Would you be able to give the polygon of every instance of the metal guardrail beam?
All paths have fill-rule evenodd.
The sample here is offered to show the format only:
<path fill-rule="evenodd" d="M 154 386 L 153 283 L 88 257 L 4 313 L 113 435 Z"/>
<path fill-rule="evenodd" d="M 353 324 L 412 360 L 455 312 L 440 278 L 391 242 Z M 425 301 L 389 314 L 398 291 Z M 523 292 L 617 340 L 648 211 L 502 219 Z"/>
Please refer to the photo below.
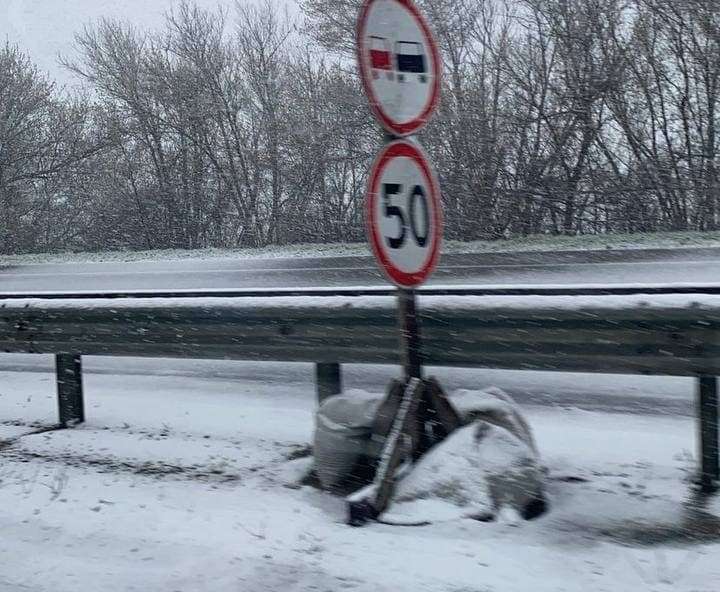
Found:
<path fill-rule="evenodd" d="M 111 299 L 116 300 L 132 298 L 208 298 L 213 297 L 236 298 L 323 297 L 395 296 L 396 292 L 395 288 L 377 287 L 350 287 L 346 288 L 310 288 L 194 290 L 190 289 L 170 291 L 149 290 L 58 292 L 54 291 L 29 294 L 16 292 L 0 293 L 0 300 L 38 298 L 54 300 L 79 299 Z M 495 286 L 491 285 L 480 287 L 446 286 L 418 288 L 417 293 L 422 296 L 611 296 L 644 294 L 649 295 L 689 295 L 693 294 L 720 295 L 720 284 L 716 283 L 702 285 L 673 283 L 675 284 L 618 284 L 608 285 L 586 284 L 573 285 Z"/>
<path fill-rule="evenodd" d="M 112 299 L 0 299 L 0 352 L 202 358 L 329 363 L 399 363 L 395 300 L 388 296 L 364 297 L 194 298 Z M 500 297 L 466 296 L 421 296 L 420 315 L 424 337 L 424 360 L 426 365 L 690 376 L 705 374 L 720 375 L 720 295 L 632 296 L 522 296 Z"/>

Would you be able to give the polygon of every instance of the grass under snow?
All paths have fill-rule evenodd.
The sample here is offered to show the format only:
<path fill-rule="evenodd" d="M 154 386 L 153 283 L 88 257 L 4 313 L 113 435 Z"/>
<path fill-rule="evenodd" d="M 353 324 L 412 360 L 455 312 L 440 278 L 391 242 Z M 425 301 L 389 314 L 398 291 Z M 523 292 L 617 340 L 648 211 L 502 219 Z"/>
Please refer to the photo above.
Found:
<path fill-rule="evenodd" d="M 233 258 L 238 259 L 309 258 L 324 257 L 367 256 L 371 254 L 367 243 L 343 243 L 339 244 L 303 244 L 265 247 L 254 249 L 213 248 L 194 250 L 173 249 L 137 251 L 123 250 L 116 251 L 47 253 L 16 255 L 0 255 L 0 265 L 21 265 L 76 262 L 127 262 L 142 261 Z M 710 232 L 689 232 L 684 232 L 567 236 L 535 235 L 504 240 L 463 242 L 459 241 L 445 241 L 443 248 L 444 254 L 515 252 L 594 250 L 621 249 L 685 248 L 720 247 L 720 231 Z"/>

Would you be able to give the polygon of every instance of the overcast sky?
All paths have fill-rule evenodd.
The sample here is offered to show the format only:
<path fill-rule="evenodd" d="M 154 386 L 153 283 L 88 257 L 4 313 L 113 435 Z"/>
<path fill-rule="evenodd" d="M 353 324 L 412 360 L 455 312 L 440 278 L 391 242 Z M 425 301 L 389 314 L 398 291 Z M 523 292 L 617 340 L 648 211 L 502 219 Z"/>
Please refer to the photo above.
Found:
<path fill-rule="evenodd" d="M 18 45 L 29 54 L 39 67 L 64 84 L 71 82 L 68 75 L 57 64 L 57 54 L 71 55 L 73 44 L 73 34 L 85 25 L 103 17 L 124 19 L 142 27 L 157 27 L 162 24 L 163 16 L 178 0 L 0 0 L 0 41 Z M 233 0 L 195 0 L 198 5 L 209 8 L 233 5 Z M 293 5 L 293 0 L 276 0 L 278 6 Z M 243 0 L 250 3 L 256 0 Z"/>

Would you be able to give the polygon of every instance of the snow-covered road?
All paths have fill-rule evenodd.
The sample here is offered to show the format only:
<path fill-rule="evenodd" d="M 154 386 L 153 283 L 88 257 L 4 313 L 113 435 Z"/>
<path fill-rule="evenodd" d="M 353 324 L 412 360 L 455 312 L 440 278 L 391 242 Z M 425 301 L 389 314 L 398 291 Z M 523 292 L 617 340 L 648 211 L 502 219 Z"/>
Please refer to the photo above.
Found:
<path fill-rule="evenodd" d="M 68 431 L 43 431 L 55 419 L 56 405 L 49 357 L 1 356 L 0 371 L 0 591 L 150 590 L 155 591 L 376 591 L 481 592 L 581 590 L 715 592 L 720 586 L 720 501 L 701 506 L 688 502 L 695 453 L 691 382 L 683 379 L 592 377 L 450 370 L 437 373 L 450 390 L 499 384 L 523 400 L 550 473 L 551 512 L 539 520 L 519 526 L 455 521 L 414 528 L 374 525 L 358 530 L 345 526 L 343 501 L 297 482 L 311 461 L 304 454 L 312 436 L 315 399 L 310 365 L 88 358 L 86 378 L 87 425 Z M 378 390 L 395 371 L 387 367 L 349 367 L 345 375 L 348 386 Z M 607 403 L 575 405 L 583 398 Z"/>

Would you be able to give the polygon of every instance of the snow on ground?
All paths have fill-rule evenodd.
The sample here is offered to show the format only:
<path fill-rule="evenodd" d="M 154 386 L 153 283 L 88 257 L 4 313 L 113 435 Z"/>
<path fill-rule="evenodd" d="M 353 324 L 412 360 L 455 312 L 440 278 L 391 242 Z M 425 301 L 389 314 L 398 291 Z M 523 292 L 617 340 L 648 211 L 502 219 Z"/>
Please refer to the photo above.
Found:
<path fill-rule="evenodd" d="M 454 520 L 423 527 L 369 526 L 358 530 L 345 526 L 343 501 L 297 482 L 310 463 L 304 455 L 313 430 L 314 392 L 310 365 L 88 359 L 86 378 L 87 425 L 70 431 L 42 431 L 55 420 L 56 405 L 47 357 L 3 356 L 0 360 L 0 592 L 93 590 L 290 592 L 312 591 L 425 592 L 626 591 L 714 592 L 720 588 L 720 502 L 693 504 L 688 483 L 694 467 L 694 422 L 688 415 L 627 414 L 540 404 L 524 406 L 550 474 L 550 513 L 538 520 L 517 526 Z M 480 387 L 507 374 L 450 370 L 440 378 L 452 388 Z M 377 387 L 393 370 L 369 367 L 349 371 L 351 386 Z M 610 398 L 624 392 L 620 376 L 608 383 L 598 377 L 599 397 Z M 677 400 L 688 384 L 670 378 L 656 396 Z M 658 380 L 628 379 L 631 389 L 656 388 Z M 501 387 L 532 387 L 516 373 Z M 560 395 L 572 385 L 558 381 Z M 593 390 L 586 378 L 581 389 Z"/>
<path fill-rule="evenodd" d="M 349 256 L 371 256 L 369 245 L 364 242 L 360 243 L 274 245 L 256 249 L 242 248 L 212 248 L 196 250 L 171 249 L 144 251 L 132 251 L 128 250 L 96 252 L 43 253 L 22 255 L 0 255 L 0 265 L 22 265 L 81 262 L 85 263 L 104 262 L 169 261 L 193 259 L 274 259 L 297 258 L 321 258 Z M 616 249 L 687 248 L 720 247 L 720 232 L 664 232 L 655 233 L 567 236 L 537 235 L 492 241 L 444 241 L 443 254 L 464 254 L 500 252 L 585 251 Z"/>

